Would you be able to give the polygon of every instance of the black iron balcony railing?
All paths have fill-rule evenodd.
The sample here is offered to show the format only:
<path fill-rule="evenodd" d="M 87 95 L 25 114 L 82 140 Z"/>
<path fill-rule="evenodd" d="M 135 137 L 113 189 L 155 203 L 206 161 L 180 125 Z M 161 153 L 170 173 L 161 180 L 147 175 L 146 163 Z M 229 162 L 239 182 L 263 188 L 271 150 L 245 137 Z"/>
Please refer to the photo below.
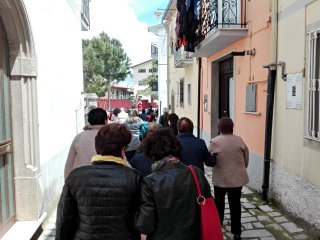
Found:
<path fill-rule="evenodd" d="M 82 30 L 89 30 L 90 26 L 90 17 L 89 4 L 91 0 L 82 0 L 81 11 L 82 28 Z"/>
<path fill-rule="evenodd" d="M 198 38 L 198 42 L 201 42 L 212 29 L 219 28 L 246 28 L 246 0 L 200 0 L 198 3 L 198 13 L 199 23 L 197 31 Z"/>

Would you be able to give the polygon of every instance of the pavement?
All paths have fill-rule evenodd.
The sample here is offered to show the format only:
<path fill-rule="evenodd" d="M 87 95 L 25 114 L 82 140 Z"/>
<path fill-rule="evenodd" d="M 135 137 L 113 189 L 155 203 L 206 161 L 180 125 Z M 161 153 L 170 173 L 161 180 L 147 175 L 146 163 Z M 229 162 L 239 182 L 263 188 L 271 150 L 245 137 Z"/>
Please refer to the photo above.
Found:
<path fill-rule="evenodd" d="M 318 235 L 310 231 L 307 227 L 302 225 L 300 221 L 293 218 L 271 202 L 264 202 L 259 194 L 249 189 L 248 187 L 244 186 L 242 190 L 241 204 L 242 206 L 242 216 L 241 220 L 242 226 L 242 239 L 261 240 L 272 240 L 276 239 L 283 240 L 320 240 L 320 232 Z M 226 198 L 225 213 L 225 218 L 223 226 L 224 239 L 233 239 L 233 234 L 231 233 L 230 212 L 227 196 Z M 212 171 L 206 167 L 205 172 L 207 178 L 212 190 L 213 190 L 212 180 Z"/>
<path fill-rule="evenodd" d="M 242 192 L 241 204 L 242 206 L 242 239 L 261 240 L 287 240 L 291 239 L 296 240 L 320 240 L 320 234 L 318 235 L 310 231 L 307 227 L 302 225 L 300 221 L 294 219 L 275 205 L 276 204 L 264 202 L 257 193 L 244 186 Z M 55 231 L 56 209 L 55 209 L 50 213 L 49 213 L 47 218 L 42 225 L 43 231 L 38 240 L 55 240 Z M 225 219 L 223 227 L 224 236 L 224 240 L 233 239 L 233 235 L 231 234 L 230 217 L 230 211 L 227 198 L 226 200 Z M 206 167 L 206 176 L 213 190 L 211 178 L 211 170 Z"/>

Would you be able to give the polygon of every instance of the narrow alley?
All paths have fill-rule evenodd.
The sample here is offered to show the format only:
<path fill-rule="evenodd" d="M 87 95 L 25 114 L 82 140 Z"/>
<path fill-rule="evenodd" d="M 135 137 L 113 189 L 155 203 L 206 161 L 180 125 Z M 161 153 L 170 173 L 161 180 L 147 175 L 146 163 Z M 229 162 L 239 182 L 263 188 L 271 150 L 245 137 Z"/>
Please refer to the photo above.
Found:
<path fill-rule="evenodd" d="M 230 208 L 227 200 L 223 231 L 225 239 L 287 240 L 292 239 L 320 240 L 320 0 L 124 0 L 118 1 L 96 0 L 0 0 L 0 240 L 34 240 L 54 239 L 57 203 L 66 179 L 75 168 L 105 161 L 122 165 L 130 164 L 146 176 L 150 174 L 150 163 L 160 167 L 170 162 L 196 166 L 192 161 L 212 167 L 204 169 L 212 190 L 214 182 L 217 206 L 222 217 L 225 192 L 229 192 L 233 221 L 231 234 Z M 198 209 L 192 195 L 181 198 L 182 194 L 192 194 L 190 184 L 185 180 L 191 175 L 178 175 L 185 186 L 179 191 L 171 190 L 178 198 L 164 209 L 172 215 L 163 224 L 180 223 L 181 229 L 174 229 L 178 235 L 174 236 L 165 227 L 160 229 L 161 236 L 156 239 L 192 240 L 199 237 L 188 233 L 200 234 L 198 229 L 186 224 L 187 214 L 191 215 L 190 222 L 195 223 Z M 115 152 L 97 151 L 96 138 L 98 131 L 111 123 L 126 125 L 132 136 Z M 180 151 L 147 156 L 146 152 L 161 142 L 159 149 L 169 142 L 160 137 L 143 150 L 143 138 L 152 127 L 170 128 L 180 143 L 184 143 Z M 106 237 L 110 233 L 123 236 L 127 233 L 107 223 L 103 225 L 109 230 L 102 229 L 103 237 L 91 237 L 101 233 L 90 226 L 81 239 L 128 239 L 136 237 Z M 135 192 L 132 196 L 137 204 L 142 187 L 138 185 L 140 178 L 137 172 L 137 182 L 123 177 Z M 102 226 L 99 216 L 103 211 L 98 207 L 94 214 L 82 215 L 86 227 L 88 216 L 99 222 L 91 226 Z M 229 125 L 226 132 L 221 131 L 220 119 L 228 119 Z M 133 235 L 140 232 L 156 234 L 154 229 L 139 229 L 136 225 L 138 232 L 131 230 Z M 128 214 L 124 214 L 116 225 L 131 226 L 131 221 L 123 225 Z M 101 122 L 89 114 L 97 110 L 101 112 Z M 191 207 L 176 202 L 186 198 Z M 100 140 L 119 146 L 108 137 Z M 130 206 L 126 208 L 134 219 L 134 208 Z M 183 118 L 189 123 L 178 126 L 178 121 Z M 111 195 L 118 204 L 118 197 L 113 191 Z M 113 150 L 101 143 L 101 149 Z M 207 183 L 205 194 L 211 195 Z M 175 205 L 183 217 L 175 213 Z M 124 137 L 113 136 L 122 142 Z M 151 222 L 148 218 L 142 228 Z M 242 209 L 242 226 L 239 220 Z M 111 201 L 100 201 L 103 205 Z M 112 213 L 116 207 L 110 206 Z M 93 201 L 91 196 L 85 200 Z M 124 208 L 117 206 L 123 213 Z"/>

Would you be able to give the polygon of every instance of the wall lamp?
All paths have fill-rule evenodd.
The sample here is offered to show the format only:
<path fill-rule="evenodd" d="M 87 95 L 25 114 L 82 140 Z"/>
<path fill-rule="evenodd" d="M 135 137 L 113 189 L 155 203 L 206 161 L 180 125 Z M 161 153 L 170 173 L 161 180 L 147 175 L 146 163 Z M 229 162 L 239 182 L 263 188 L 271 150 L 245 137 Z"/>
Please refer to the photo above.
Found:
<path fill-rule="evenodd" d="M 246 55 L 255 56 L 256 52 L 256 49 L 255 48 L 251 50 L 241 51 L 235 51 L 231 52 L 231 55 L 234 56 L 244 56 Z"/>
<path fill-rule="evenodd" d="M 155 17 L 156 15 L 158 19 L 161 15 L 162 15 L 164 11 L 176 11 L 176 9 L 165 9 L 157 8 L 157 9 L 154 13 Z"/>
<path fill-rule="evenodd" d="M 243 51 L 239 52 L 240 51 L 232 51 L 231 55 L 234 56 L 245 56 L 245 53 L 247 52 Z"/>

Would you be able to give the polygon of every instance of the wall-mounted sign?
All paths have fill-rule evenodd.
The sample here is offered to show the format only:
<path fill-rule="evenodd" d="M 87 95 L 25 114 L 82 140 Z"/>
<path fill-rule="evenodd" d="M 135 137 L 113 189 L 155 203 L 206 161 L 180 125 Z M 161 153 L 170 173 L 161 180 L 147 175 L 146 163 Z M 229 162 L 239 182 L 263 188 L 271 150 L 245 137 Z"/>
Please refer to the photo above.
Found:
<path fill-rule="evenodd" d="M 287 95 L 286 108 L 289 109 L 302 109 L 302 73 L 300 72 L 296 73 L 288 73 L 287 76 Z"/>

